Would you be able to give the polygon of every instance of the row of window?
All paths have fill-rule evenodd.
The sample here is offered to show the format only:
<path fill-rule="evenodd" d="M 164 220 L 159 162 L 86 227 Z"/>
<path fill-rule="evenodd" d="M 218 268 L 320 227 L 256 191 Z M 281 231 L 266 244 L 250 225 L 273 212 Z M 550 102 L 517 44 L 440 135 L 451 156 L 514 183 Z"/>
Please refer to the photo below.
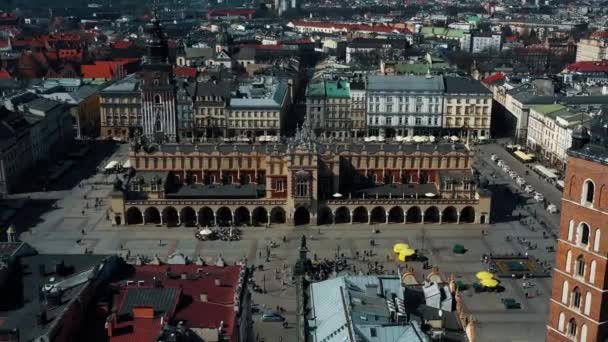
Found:
<path fill-rule="evenodd" d="M 578 325 L 575 319 L 573 318 L 569 320 L 566 327 L 566 319 L 565 315 L 562 311 L 559 316 L 558 326 L 558 330 L 566 335 L 576 341 L 583 342 L 587 342 L 587 337 L 588 329 L 586 324 L 583 324 L 580 330 L 580 336 L 576 336 L 579 332 L 578 329 Z"/>
<path fill-rule="evenodd" d="M 459 127 L 465 125 L 471 126 L 472 127 L 476 127 L 480 126 L 485 127 L 489 126 L 488 119 L 486 118 L 462 118 L 459 117 L 455 118 L 447 118 L 446 121 L 446 126 L 449 127 Z"/>
<path fill-rule="evenodd" d="M 422 103 L 426 97 L 431 104 L 432 103 L 438 104 L 440 101 L 440 97 L 427 97 L 418 96 L 414 97 L 402 96 L 397 97 L 389 96 L 382 97 L 382 99 L 388 103 L 396 102 L 403 103 L 407 103 L 411 102 Z M 380 96 L 369 96 L 369 102 L 380 102 L 381 98 Z"/>
<path fill-rule="evenodd" d="M 104 96 L 100 97 L 100 103 L 117 104 L 136 104 L 140 103 L 140 97 L 102 97 Z"/>
<path fill-rule="evenodd" d="M 450 115 L 473 115 L 471 114 L 480 115 L 486 115 L 490 114 L 490 110 L 489 107 L 463 107 L 455 106 L 457 107 L 448 106 L 447 109 L 447 114 Z"/>
<path fill-rule="evenodd" d="M 439 119 L 437 116 L 433 117 L 408 117 L 400 116 L 396 117 L 386 116 L 370 116 L 368 119 L 368 125 L 384 125 L 389 126 L 408 125 L 412 125 L 439 126 Z"/>
<path fill-rule="evenodd" d="M 436 113 L 440 113 L 440 105 L 436 104 L 437 105 L 428 104 L 430 105 L 425 105 L 421 103 L 418 103 L 414 105 L 402 105 L 394 106 L 390 104 L 385 105 L 375 104 L 368 104 L 368 112 L 385 112 L 390 113 L 399 112 L 397 113 L 412 112 L 419 113 L 423 112 Z"/>
<path fill-rule="evenodd" d="M 229 120 L 228 122 L 230 127 L 245 127 L 252 128 L 273 127 L 278 127 L 278 121 L 257 121 L 259 120 L 249 121 Z"/>
<path fill-rule="evenodd" d="M 597 268 L 597 262 L 594 260 L 591 261 L 589 269 L 588 276 L 587 275 L 587 271 L 585 258 L 581 255 L 579 255 L 574 263 L 572 261 L 572 252 L 569 250 L 566 255 L 565 272 L 569 274 L 572 272 L 572 275 L 579 280 L 588 282 L 589 284 L 594 285 L 596 272 Z"/>
<path fill-rule="evenodd" d="M 577 245 L 585 248 L 589 250 L 591 246 L 590 247 L 591 235 L 591 230 L 588 224 L 584 222 L 580 222 L 576 229 L 576 236 L 575 233 L 575 225 L 576 225 L 574 220 L 570 220 L 568 228 L 568 233 L 567 240 Z M 595 230 L 593 238 L 593 246 L 592 250 L 595 252 L 599 252 L 601 239 L 601 232 L 599 228 Z"/>
<path fill-rule="evenodd" d="M 586 292 L 584 301 L 583 303 L 582 292 L 580 288 L 576 286 L 570 292 L 569 287 L 569 283 L 566 279 L 563 284 L 562 291 L 562 296 L 561 300 L 563 304 L 578 312 L 583 314 L 589 316 L 591 312 L 592 302 L 592 295 L 590 291 Z"/>

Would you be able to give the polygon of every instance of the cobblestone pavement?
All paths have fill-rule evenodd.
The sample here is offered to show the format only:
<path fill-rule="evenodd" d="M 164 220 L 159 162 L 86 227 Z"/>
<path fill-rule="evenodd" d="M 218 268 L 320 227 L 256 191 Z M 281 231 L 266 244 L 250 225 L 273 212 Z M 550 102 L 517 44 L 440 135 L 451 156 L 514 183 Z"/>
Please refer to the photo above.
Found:
<path fill-rule="evenodd" d="M 367 264 L 378 262 L 387 273 L 392 273 L 401 265 L 393 260 L 390 251 L 395 242 L 406 242 L 418 249 L 446 276 L 453 274 L 459 279 L 469 284 L 475 281 L 475 273 L 485 268 L 481 261 L 482 253 L 529 253 L 543 261 L 553 262 L 554 254 L 546 251 L 545 246 L 555 246 L 555 239 L 543 237 L 541 224 L 529 214 L 537 209 L 539 220 L 545 220 L 547 231 L 556 231 L 559 214 L 546 214 L 539 205 L 530 200 L 504 190 L 513 187 L 512 179 L 501 177 L 493 184 L 495 192 L 503 195 L 494 203 L 503 209 L 494 224 L 484 226 L 443 224 L 439 225 L 402 224 L 374 225 L 380 232 L 374 235 L 370 226 L 362 224 L 310 227 L 274 226 L 270 228 L 243 228 L 242 241 L 196 241 L 193 228 L 145 226 L 113 227 L 106 218 L 107 200 L 96 209 L 94 197 L 105 198 L 111 189 L 111 185 L 78 186 L 70 190 L 26 195 L 31 197 L 31 206 L 41 201 L 46 204 L 20 224 L 21 239 L 31 244 L 43 253 L 81 253 L 85 250 L 100 254 L 136 254 L 165 256 L 178 251 L 192 257 L 199 256 L 211 260 L 221 255 L 230 263 L 246 258 L 250 264 L 264 265 L 264 270 L 255 273 L 255 283 L 266 287 L 267 294 L 254 294 L 254 302 L 260 305 L 262 311 L 275 309 L 278 304 L 286 310 L 285 315 L 291 326 L 295 323 L 295 289 L 289 282 L 292 266 L 297 258 L 301 235 L 307 236 L 311 259 L 333 258 L 338 249 L 360 270 L 367 271 Z M 476 334 L 479 341 L 544 341 L 546 319 L 551 288 L 551 278 L 533 280 L 540 295 L 527 300 L 520 280 L 502 279 L 501 284 L 506 288 L 504 293 L 474 293 L 467 290 L 463 294 L 465 308 L 476 321 Z M 257 336 L 268 341 L 295 341 L 295 328 L 283 329 L 280 323 L 260 322 L 260 313 L 254 316 L 254 329 Z M 522 303 L 522 310 L 506 311 L 499 300 L 503 297 L 511 297 Z M 524 237 L 539 248 L 531 251 L 514 241 L 506 242 L 506 236 Z M 88 183 L 104 183 L 112 180 L 112 176 L 97 174 L 83 182 Z M 452 254 L 452 245 L 459 243 L 469 250 L 463 255 Z M 358 251 L 362 255 L 364 250 L 372 250 L 374 256 L 364 261 L 355 259 Z M 265 262 L 265 250 L 272 240 L 279 246 L 271 249 L 270 262 Z M 420 277 L 424 272 L 419 262 L 410 262 Z M 480 166 L 482 173 L 491 174 L 492 165 Z M 532 221 L 528 226 L 519 222 L 519 214 Z M 490 148 L 481 159 L 489 159 Z M 375 239 L 376 245 L 370 246 L 370 239 Z M 508 200 L 520 203 L 511 205 Z"/>

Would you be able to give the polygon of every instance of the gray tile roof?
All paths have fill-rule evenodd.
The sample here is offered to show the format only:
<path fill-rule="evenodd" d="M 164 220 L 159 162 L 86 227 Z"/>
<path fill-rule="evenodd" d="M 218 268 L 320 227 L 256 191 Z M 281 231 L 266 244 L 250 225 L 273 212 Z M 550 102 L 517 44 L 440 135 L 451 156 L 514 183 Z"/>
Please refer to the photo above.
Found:
<path fill-rule="evenodd" d="M 243 185 L 235 184 L 229 184 L 225 185 L 221 184 L 206 185 L 200 184 L 194 184 L 181 187 L 177 192 L 168 194 L 165 196 L 168 198 L 178 198 L 182 199 L 191 198 L 229 198 L 233 199 L 240 198 L 256 198 L 264 196 L 265 185 L 247 184 Z"/>
<path fill-rule="evenodd" d="M 463 93 L 484 94 L 491 95 L 492 93 L 489 89 L 484 86 L 480 81 L 467 77 L 453 76 L 445 76 L 445 83 L 446 93 L 457 93 L 461 94 Z"/>
<path fill-rule="evenodd" d="M 380 76 L 376 75 L 368 77 L 368 91 L 385 91 L 394 92 L 398 91 L 435 92 L 443 92 L 445 88 L 444 83 L 443 76 L 430 76 L 432 77 L 410 75 L 398 76 Z"/>
<path fill-rule="evenodd" d="M 172 310 L 176 306 L 179 295 L 179 290 L 176 288 L 128 288 L 124 301 L 118 312 L 119 316 L 132 313 L 134 308 L 144 306 L 153 307 L 156 318 Z"/>

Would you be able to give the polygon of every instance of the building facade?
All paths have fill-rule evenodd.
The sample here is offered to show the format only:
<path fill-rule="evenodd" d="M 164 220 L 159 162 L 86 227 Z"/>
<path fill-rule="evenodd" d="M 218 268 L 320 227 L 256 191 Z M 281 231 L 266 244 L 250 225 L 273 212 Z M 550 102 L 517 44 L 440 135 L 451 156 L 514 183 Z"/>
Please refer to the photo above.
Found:
<path fill-rule="evenodd" d="M 369 76 L 367 83 L 367 120 L 368 134 L 389 137 L 399 136 L 432 135 L 438 134 L 442 126 L 442 116 L 445 88 L 443 76 Z"/>
<path fill-rule="evenodd" d="M 308 124 L 310 129 L 314 130 L 317 135 L 336 137 L 348 137 L 352 135 L 353 124 L 352 111 L 350 84 L 347 80 L 321 80 L 323 81 L 310 83 L 307 88 L 306 95 L 306 124 Z"/>
<path fill-rule="evenodd" d="M 491 52 L 497 52 L 501 51 L 502 43 L 502 34 L 499 32 L 489 32 L 485 33 L 476 32 L 464 32 L 461 41 L 461 50 L 472 53 Z"/>
<path fill-rule="evenodd" d="M 482 85 L 479 81 L 469 78 L 454 76 L 445 76 L 445 84 L 446 88 L 444 101 L 443 118 L 443 126 L 445 134 L 474 139 L 479 138 L 490 138 L 490 130 L 492 106 L 492 92 Z"/>
<path fill-rule="evenodd" d="M 590 37 L 586 39 L 581 39 L 577 44 L 576 62 L 587 61 L 595 61 L 599 62 L 604 60 L 608 60 L 608 32 L 604 31 L 597 31 L 592 33 Z"/>
<path fill-rule="evenodd" d="M 162 145 L 155 149 L 134 149 L 130 154 L 130 161 L 137 172 L 112 193 L 112 219 L 115 224 L 158 224 L 194 226 L 221 225 L 258 225 L 284 223 L 297 225 L 351 223 L 490 223 L 490 195 L 485 189 L 479 189 L 471 168 L 475 156 L 466 146 L 442 143 L 412 144 L 319 144 L 305 127 L 296 133 L 296 138 L 281 144 L 196 144 Z"/>
<path fill-rule="evenodd" d="M 276 140 L 281 134 L 288 110 L 291 104 L 291 84 L 289 79 L 267 76 L 238 84 L 236 95 L 230 97 L 228 106 L 225 111 L 226 129 L 226 137 L 231 138 L 244 137 L 250 139 L 257 139 Z"/>
<path fill-rule="evenodd" d="M 352 122 L 352 128 L 351 132 L 353 137 L 362 137 L 366 135 L 366 122 L 367 124 L 366 115 L 367 108 L 366 101 L 367 97 L 366 96 L 365 82 L 359 79 L 350 82 L 351 101 L 351 108 L 350 115 Z"/>
<path fill-rule="evenodd" d="M 103 138 L 113 138 L 125 141 L 129 140 L 138 134 L 142 134 L 141 130 L 143 119 L 142 111 L 141 80 L 138 74 L 132 74 L 121 80 L 113 83 L 102 89 L 99 94 L 100 114 L 100 136 Z"/>
<path fill-rule="evenodd" d="M 553 287 L 548 324 L 547 341 L 605 341 L 608 337 L 608 312 L 604 309 L 608 294 L 607 269 L 608 240 L 603 237 L 608 233 L 605 225 L 608 208 L 608 166 L 606 162 L 608 154 L 608 133 L 606 126 L 607 119 L 604 114 L 594 119 L 590 136 L 585 128 L 580 126 L 575 129 L 572 137 L 573 143 L 569 153 L 566 180 L 563 194 L 560 230 L 553 279 Z"/>

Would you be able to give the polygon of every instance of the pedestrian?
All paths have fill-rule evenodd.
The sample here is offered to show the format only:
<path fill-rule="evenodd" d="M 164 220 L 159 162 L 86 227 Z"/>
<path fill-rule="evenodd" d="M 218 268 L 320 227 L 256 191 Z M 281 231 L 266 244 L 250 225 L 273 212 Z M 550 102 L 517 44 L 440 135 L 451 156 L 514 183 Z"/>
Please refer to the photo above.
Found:
<path fill-rule="evenodd" d="M 162 246 L 162 239 L 159 239 L 159 246 Z"/>
<path fill-rule="evenodd" d="M 82 229 L 81 232 L 82 235 L 86 235 L 86 233 L 84 229 Z"/>
<path fill-rule="evenodd" d="M 84 216 L 85 215 L 85 211 L 83 209 L 82 211 L 82 215 Z"/>

